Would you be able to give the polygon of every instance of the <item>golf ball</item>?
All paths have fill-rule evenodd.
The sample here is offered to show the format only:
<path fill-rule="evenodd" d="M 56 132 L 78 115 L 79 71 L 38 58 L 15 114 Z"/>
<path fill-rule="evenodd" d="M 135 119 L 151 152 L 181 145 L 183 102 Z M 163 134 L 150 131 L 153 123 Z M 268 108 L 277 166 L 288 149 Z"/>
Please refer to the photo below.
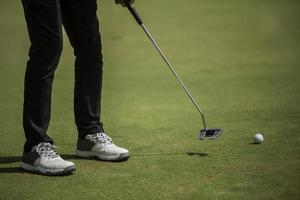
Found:
<path fill-rule="evenodd" d="M 254 143 L 257 144 L 261 144 L 264 140 L 264 138 L 262 134 L 258 133 L 255 134 L 253 140 L 254 138 Z"/>

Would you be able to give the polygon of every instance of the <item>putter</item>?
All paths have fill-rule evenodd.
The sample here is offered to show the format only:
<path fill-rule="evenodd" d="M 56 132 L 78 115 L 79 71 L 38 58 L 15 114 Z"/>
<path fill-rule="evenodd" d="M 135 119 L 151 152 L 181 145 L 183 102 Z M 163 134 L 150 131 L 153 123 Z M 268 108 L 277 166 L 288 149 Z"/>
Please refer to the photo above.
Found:
<path fill-rule="evenodd" d="M 214 139 L 218 138 L 221 134 L 223 129 L 219 128 L 207 128 L 204 114 L 203 113 L 199 106 L 191 94 L 186 87 L 181 79 L 164 54 L 161 49 L 155 41 L 151 34 L 144 24 L 140 16 L 137 12 L 135 8 L 129 4 L 127 0 L 126 5 L 126 6 L 136 21 L 142 28 L 156 49 L 167 65 L 168 67 L 179 82 L 181 86 L 199 113 L 201 117 L 203 124 L 204 128 L 200 130 L 199 138 L 200 140 L 209 139 Z"/>

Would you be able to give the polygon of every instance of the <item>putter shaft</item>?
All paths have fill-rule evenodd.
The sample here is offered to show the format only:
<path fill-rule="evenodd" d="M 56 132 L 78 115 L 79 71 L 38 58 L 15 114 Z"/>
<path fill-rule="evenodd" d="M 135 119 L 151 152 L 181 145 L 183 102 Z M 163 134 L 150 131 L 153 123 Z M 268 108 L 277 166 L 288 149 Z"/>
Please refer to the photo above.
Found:
<path fill-rule="evenodd" d="M 186 87 L 182 80 L 181 80 L 179 76 L 175 70 L 172 66 L 171 64 L 164 54 L 161 49 L 156 42 L 149 31 L 143 23 L 140 25 L 152 43 L 169 68 L 180 84 L 191 101 L 198 111 L 201 116 L 204 127 L 205 130 L 207 128 L 206 123 L 204 115 L 200 107 L 195 100 L 189 91 Z"/>
<path fill-rule="evenodd" d="M 207 129 L 206 124 L 205 118 L 203 113 L 199 106 L 191 94 L 188 90 L 183 82 L 164 54 L 161 49 L 155 41 L 151 34 L 144 24 L 141 18 L 138 14 L 134 7 L 131 6 L 127 0 L 127 4 L 126 2 L 127 7 L 137 22 L 142 28 L 156 49 L 167 65 L 168 67 L 179 82 L 182 87 L 189 98 L 198 111 L 202 119 L 203 125 L 205 130 Z"/>

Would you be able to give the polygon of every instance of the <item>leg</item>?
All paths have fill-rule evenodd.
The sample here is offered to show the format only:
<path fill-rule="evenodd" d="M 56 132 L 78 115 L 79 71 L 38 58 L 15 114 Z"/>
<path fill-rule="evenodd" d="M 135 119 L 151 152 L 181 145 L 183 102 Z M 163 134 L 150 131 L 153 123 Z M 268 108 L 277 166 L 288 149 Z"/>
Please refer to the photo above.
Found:
<path fill-rule="evenodd" d="M 59 0 L 49 0 L 45 1 L 35 0 L 22 0 L 31 44 L 29 54 L 29 62 L 28 60 L 25 76 L 24 94 L 23 117 L 23 125 L 26 138 L 26 142 L 24 146 L 24 151 L 30 151 L 31 147 L 41 142 L 48 142 L 53 144 L 52 139 L 46 134 L 50 120 L 52 83 L 54 78 L 54 73 L 59 61 L 62 49 L 61 13 Z"/>
<path fill-rule="evenodd" d="M 96 12 L 97 8 L 96 0 L 61 0 L 61 4 L 63 24 L 68 35 L 70 42 L 74 49 L 74 53 L 76 57 L 75 66 L 74 112 L 75 116 L 75 120 L 80 137 L 83 138 L 93 129 L 99 129 L 96 131 L 103 131 L 102 123 L 100 123 L 101 107 L 102 74 L 102 65 L 103 67 L 101 48 L 102 50 L 101 39 L 99 31 L 99 24 Z"/>

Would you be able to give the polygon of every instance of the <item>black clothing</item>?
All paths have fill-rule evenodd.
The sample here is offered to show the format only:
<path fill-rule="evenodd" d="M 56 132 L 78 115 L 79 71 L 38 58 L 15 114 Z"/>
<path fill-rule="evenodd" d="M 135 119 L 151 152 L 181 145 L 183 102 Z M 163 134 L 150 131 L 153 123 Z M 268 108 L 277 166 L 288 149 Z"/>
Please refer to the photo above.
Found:
<path fill-rule="evenodd" d="M 35 145 L 41 142 L 48 142 L 53 144 L 53 140 L 47 135 L 47 131 L 50 119 L 51 109 L 51 93 L 54 76 L 61 54 L 63 41 L 62 32 L 62 25 L 63 25 L 69 38 L 70 42 L 74 49 L 74 53 L 76 58 L 75 63 L 74 111 L 76 124 L 78 129 L 79 137 L 83 138 L 92 129 L 103 129 L 100 121 L 101 107 L 102 71 L 102 54 L 101 37 L 99 31 L 99 24 L 96 12 L 97 10 L 97 4 L 96 0 L 22 0 L 31 44 L 29 52 L 29 61 L 28 61 L 25 75 L 23 117 L 23 125 L 26 138 L 26 142 L 23 149 L 28 152 Z"/>

